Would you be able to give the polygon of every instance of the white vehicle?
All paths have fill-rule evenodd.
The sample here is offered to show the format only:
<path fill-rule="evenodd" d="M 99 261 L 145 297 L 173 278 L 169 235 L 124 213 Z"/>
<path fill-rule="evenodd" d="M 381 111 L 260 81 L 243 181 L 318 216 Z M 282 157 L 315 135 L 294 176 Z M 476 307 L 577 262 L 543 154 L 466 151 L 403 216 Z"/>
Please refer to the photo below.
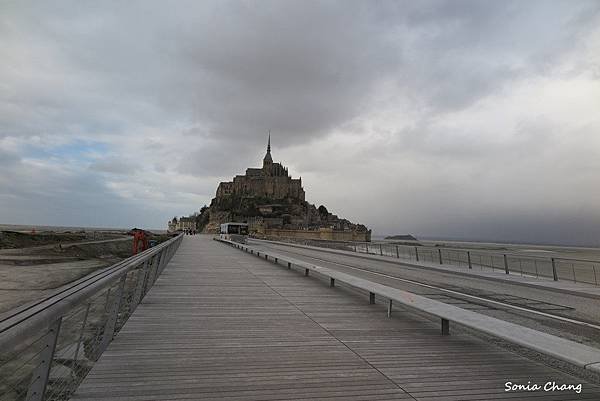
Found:
<path fill-rule="evenodd" d="M 242 243 L 246 243 L 246 239 L 248 234 L 248 224 L 242 223 L 229 222 L 220 225 L 220 238 L 226 240 Z"/>

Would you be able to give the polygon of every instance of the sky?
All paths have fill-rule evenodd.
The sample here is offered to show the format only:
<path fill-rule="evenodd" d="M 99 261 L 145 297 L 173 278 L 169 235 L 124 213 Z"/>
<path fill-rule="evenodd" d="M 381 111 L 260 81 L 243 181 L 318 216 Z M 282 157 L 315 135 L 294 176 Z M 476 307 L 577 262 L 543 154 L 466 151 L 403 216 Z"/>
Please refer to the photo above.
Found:
<path fill-rule="evenodd" d="M 58 1 L 54 2 L 0 1 L 0 223 L 75 226 L 165 228 L 170 217 L 193 213 L 213 198 L 218 184 L 262 163 L 268 131 L 272 132 L 272 157 L 287 166 L 292 177 L 301 176 L 308 201 L 373 229 L 374 234 L 410 234 L 429 237 L 589 245 L 600 246 L 600 1 L 176 1 Z"/>

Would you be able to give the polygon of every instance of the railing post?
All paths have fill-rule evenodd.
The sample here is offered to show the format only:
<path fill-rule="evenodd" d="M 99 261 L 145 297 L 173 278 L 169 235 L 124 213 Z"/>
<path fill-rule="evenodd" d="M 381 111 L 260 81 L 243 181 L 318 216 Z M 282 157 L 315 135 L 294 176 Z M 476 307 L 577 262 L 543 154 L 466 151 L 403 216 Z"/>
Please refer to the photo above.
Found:
<path fill-rule="evenodd" d="M 166 265 L 168 257 L 168 251 L 169 250 L 165 249 L 162 252 L 162 256 L 159 260 L 155 274 L 154 274 L 152 283 L 153 285 L 162 272 L 164 266 Z"/>
<path fill-rule="evenodd" d="M 48 332 L 45 336 L 44 341 L 42 345 L 43 349 L 40 354 L 40 362 L 36 369 L 33 372 L 26 398 L 27 401 L 43 401 L 45 390 L 46 388 L 56 346 L 61 324 L 62 318 L 58 318 L 50 327 Z"/>
<path fill-rule="evenodd" d="M 119 311 L 122 299 L 124 286 L 126 278 L 124 274 L 114 295 L 114 299 L 112 303 L 109 311 L 108 316 L 104 329 L 102 340 L 99 347 L 98 354 L 96 357 L 96 359 L 103 353 L 110 342 L 113 338 Z"/>
<path fill-rule="evenodd" d="M 390 318 L 391 318 L 392 312 L 392 306 L 393 302 L 392 299 L 389 299 L 387 311 L 387 317 Z"/>
<path fill-rule="evenodd" d="M 418 248 L 417 246 L 413 247 L 415 248 L 416 261 L 418 262 L 419 261 L 419 257 Z"/>
<path fill-rule="evenodd" d="M 397 244 L 395 248 L 396 248 L 396 255 L 398 259 L 399 257 L 399 248 Z"/>
<path fill-rule="evenodd" d="M 335 280 L 334 278 L 330 278 L 330 287 L 335 287 Z"/>
<path fill-rule="evenodd" d="M 159 261 L 158 267 L 156 273 L 153 278 L 153 284 L 154 284 L 164 269 L 168 262 L 169 255 L 168 254 L 168 249 L 164 249 L 163 252 L 163 256 Z"/>
<path fill-rule="evenodd" d="M 158 275 L 158 271 L 162 262 L 163 257 L 163 253 L 161 252 L 154 256 L 152 263 L 152 266 L 150 267 L 149 274 L 146 285 L 146 292 L 148 292 L 151 286 L 152 288 L 153 285 L 155 280 Z"/>
<path fill-rule="evenodd" d="M 369 292 L 369 304 L 375 304 L 375 293 L 371 292 Z"/>
<path fill-rule="evenodd" d="M 171 257 L 172 250 L 173 249 L 169 246 L 165 248 L 166 256 L 165 261 L 165 265 L 169 261 Z"/>
<path fill-rule="evenodd" d="M 504 263 L 505 273 L 508 274 L 509 274 L 509 268 L 507 259 L 507 255 L 505 254 L 503 255 Z"/>
<path fill-rule="evenodd" d="M 73 359 L 73 363 L 76 364 L 79 351 L 85 332 L 85 328 L 87 323 L 87 319 L 89 314 L 90 306 L 91 308 L 91 303 L 88 303 L 87 306 L 84 316 L 82 325 L 75 352 Z"/>
<path fill-rule="evenodd" d="M 107 311 L 108 311 L 109 299 L 110 301 L 111 288 L 108 288 L 105 302 L 104 303 L 104 310 Z"/>
<path fill-rule="evenodd" d="M 444 264 L 442 262 L 442 253 L 440 248 L 438 248 L 439 259 L 439 263 L 440 265 Z"/>
<path fill-rule="evenodd" d="M 149 288 L 153 285 L 154 281 L 154 278 L 157 274 L 158 267 L 160 263 L 160 259 L 162 258 L 162 254 L 160 253 L 153 256 L 151 266 L 149 267 L 149 271 L 145 282 L 144 293 L 145 295 L 149 290 Z"/>
<path fill-rule="evenodd" d="M 170 263 L 170 261 L 174 255 L 176 251 L 176 247 L 175 244 L 170 244 L 169 247 L 170 248 L 169 261 Z"/>
<path fill-rule="evenodd" d="M 449 335 L 449 321 L 446 319 L 442 318 L 441 321 L 441 334 L 444 335 Z"/>
<path fill-rule="evenodd" d="M 165 263 L 166 257 L 166 250 L 162 250 L 160 257 L 158 259 L 156 267 L 154 270 L 154 275 L 153 273 L 152 279 L 151 286 L 153 286 L 159 275 L 163 265 Z"/>
<path fill-rule="evenodd" d="M 379 244 L 380 254 L 380 256 L 383 256 L 382 245 L 383 244 Z"/>
<path fill-rule="evenodd" d="M 470 251 L 467 251 L 468 267 L 470 269 L 472 269 L 472 265 Z"/>
<path fill-rule="evenodd" d="M 553 275 L 553 279 L 554 281 L 558 281 L 558 277 L 556 268 L 555 259 L 553 258 L 551 258 L 552 267 Z"/>
<path fill-rule="evenodd" d="M 143 288 L 147 275 L 149 261 L 147 258 L 144 262 L 142 267 L 138 273 L 138 279 L 136 285 L 136 287 L 130 308 L 131 313 L 141 301 L 143 292 Z"/>

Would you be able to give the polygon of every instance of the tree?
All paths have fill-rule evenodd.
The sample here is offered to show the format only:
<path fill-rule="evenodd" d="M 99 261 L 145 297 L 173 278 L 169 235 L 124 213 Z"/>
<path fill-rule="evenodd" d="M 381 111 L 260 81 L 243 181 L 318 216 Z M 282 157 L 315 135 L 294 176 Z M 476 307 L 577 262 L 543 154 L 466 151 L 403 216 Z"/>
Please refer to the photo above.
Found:
<path fill-rule="evenodd" d="M 208 224 L 210 216 L 210 212 L 208 207 L 205 205 L 200 209 L 200 213 L 196 213 L 194 217 L 196 223 L 196 227 L 198 231 L 202 231 L 207 224 Z"/>
<path fill-rule="evenodd" d="M 327 209 L 324 205 L 320 205 L 318 208 L 318 211 L 321 216 L 326 217 L 327 217 L 329 213 Z"/>

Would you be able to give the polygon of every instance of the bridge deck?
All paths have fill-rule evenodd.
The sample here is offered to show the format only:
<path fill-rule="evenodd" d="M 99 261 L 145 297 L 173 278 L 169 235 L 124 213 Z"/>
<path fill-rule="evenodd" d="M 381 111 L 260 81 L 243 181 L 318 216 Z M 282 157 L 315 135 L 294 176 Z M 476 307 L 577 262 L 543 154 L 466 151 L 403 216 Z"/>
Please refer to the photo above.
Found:
<path fill-rule="evenodd" d="M 406 311 L 395 311 L 391 319 L 386 318 L 383 304 L 369 305 L 366 297 L 346 288 L 329 288 L 325 282 L 286 269 L 215 242 L 204 236 L 187 237 L 163 274 L 74 395 L 76 400 L 170 400 L 197 399 L 242 400 L 325 399 L 386 400 L 390 399 L 451 400 L 531 399 L 538 400 L 600 399 L 600 388 L 583 382 L 583 392 L 505 392 L 504 382 L 544 384 L 548 381 L 578 385 L 581 380 L 541 364 L 536 363 L 467 335 L 440 336 L 438 324 Z"/>

